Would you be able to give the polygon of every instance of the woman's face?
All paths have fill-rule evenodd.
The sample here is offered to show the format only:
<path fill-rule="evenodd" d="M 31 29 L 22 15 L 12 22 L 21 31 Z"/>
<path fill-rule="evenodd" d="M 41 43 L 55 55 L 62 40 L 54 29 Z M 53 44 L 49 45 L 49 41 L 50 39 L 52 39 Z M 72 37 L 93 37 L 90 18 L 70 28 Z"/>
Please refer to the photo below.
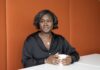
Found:
<path fill-rule="evenodd" d="M 43 16 L 40 21 L 40 30 L 45 33 L 47 33 L 51 31 L 53 27 L 53 20 L 50 15 L 47 14 Z"/>

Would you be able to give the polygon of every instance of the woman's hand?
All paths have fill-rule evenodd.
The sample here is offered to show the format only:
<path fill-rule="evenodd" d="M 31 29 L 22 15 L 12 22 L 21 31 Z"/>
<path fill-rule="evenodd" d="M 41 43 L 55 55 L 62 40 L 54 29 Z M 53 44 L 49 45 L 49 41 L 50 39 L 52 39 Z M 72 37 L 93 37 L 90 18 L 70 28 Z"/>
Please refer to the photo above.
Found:
<path fill-rule="evenodd" d="M 69 56 L 67 57 L 66 58 L 62 60 L 62 64 L 65 65 L 67 65 L 71 64 L 72 60 L 71 56 L 67 55 Z"/>
<path fill-rule="evenodd" d="M 58 64 L 59 62 L 58 55 L 54 54 L 56 55 L 51 55 L 46 59 L 46 63 L 53 64 Z"/>

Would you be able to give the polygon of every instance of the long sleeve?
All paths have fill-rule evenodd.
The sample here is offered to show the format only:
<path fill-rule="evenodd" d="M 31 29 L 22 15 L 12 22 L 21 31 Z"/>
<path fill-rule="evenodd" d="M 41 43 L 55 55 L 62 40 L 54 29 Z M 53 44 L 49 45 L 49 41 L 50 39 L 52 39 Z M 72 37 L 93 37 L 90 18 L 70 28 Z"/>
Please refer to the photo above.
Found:
<path fill-rule="evenodd" d="M 25 41 L 23 49 L 22 58 L 22 62 L 24 67 L 28 67 L 37 65 L 44 64 L 44 60 L 49 57 L 49 56 L 57 53 L 58 52 L 62 54 L 66 54 L 71 56 L 72 58 L 72 63 L 79 60 L 79 55 L 75 49 L 69 45 L 69 44 L 63 37 L 59 35 L 53 34 L 53 36 L 50 49 L 48 51 L 46 48 L 43 43 L 39 37 L 37 33 L 30 35 Z"/>
<path fill-rule="evenodd" d="M 71 46 L 65 39 L 63 43 L 65 44 L 63 44 L 64 50 L 63 48 L 64 52 L 65 53 L 71 56 L 72 58 L 72 63 L 78 61 L 79 59 L 80 58 L 78 52 L 74 49 L 76 48 L 71 47 Z"/>
<path fill-rule="evenodd" d="M 23 49 L 22 60 L 23 65 L 24 67 L 28 67 L 37 65 L 42 64 L 44 63 L 44 59 L 40 59 L 40 61 L 38 58 L 38 60 L 34 58 L 33 54 L 32 56 L 32 50 L 33 52 L 32 47 L 31 41 L 27 40 L 28 41 L 25 41 Z"/>

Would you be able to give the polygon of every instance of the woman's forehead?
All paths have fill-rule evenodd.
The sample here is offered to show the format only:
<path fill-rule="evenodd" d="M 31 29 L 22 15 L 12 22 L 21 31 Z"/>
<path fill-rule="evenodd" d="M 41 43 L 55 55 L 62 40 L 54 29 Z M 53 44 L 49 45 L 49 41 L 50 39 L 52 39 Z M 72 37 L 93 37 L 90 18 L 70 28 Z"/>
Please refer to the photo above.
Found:
<path fill-rule="evenodd" d="M 49 19 L 52 19 L 52 16 L 50 14 L 46 14 L 42 16 L 41 19 L 47 19 L 45 18 Z"/>

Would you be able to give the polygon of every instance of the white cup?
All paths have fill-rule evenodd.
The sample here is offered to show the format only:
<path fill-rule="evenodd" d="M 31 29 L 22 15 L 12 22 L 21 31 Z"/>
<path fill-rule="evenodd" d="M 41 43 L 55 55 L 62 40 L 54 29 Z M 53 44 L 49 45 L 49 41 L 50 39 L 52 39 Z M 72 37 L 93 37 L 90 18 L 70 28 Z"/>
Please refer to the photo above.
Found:
<path fill-rule="evenodd" d="M 60 61 L 59 65 L 62 66 L 63 66 L 62 61 L 64 59 L 69 56 L 65 54 L 58 54 L 58 58 Z"/>

